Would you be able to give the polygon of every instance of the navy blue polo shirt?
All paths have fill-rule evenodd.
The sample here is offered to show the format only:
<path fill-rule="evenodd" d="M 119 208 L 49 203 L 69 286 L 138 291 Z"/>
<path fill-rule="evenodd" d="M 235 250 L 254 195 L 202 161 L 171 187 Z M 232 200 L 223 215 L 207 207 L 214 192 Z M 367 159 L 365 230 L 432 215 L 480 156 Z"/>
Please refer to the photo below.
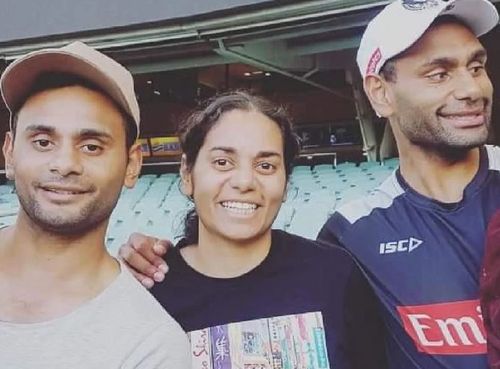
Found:
<path fill-rule="evenodd" d="M 390 369 L 422 369 L 486 369 L 486 338 L 479 303 L 479 280 L 484 248 L 486 228 L 492 215 L 500 206 L 500 148 L 487 146 L 481 149 L 479 171 L 465 189 L 462 200 L 452 204 L 445 204 L 426 197 L 413 190 L 397 171 L 370 195 L 346 205 L 333 214 L 320 232 L 318 239 L 328 242 L 340 243 L 354 255 L 366 271 L 369 279 L 381 304 L 384 319 L 388 328 L 387 343 Z"/>

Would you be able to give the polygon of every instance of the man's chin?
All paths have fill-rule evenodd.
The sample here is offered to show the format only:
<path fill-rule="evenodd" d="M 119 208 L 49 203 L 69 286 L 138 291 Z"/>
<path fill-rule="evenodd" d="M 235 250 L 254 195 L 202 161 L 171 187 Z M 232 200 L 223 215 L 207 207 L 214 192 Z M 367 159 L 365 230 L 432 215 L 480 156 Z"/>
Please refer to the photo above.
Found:
<path fill-rule="evenodd" d="M 454 148 L 471 149 L 476 148 L 482 146 L 487 143 L 488 138 L 488 134 L 487 132 L 484 134 L 482 134 L 475 137 L 466 136 L 462 137 L 458 137 L 454 140 L 449 140 L 452 142 L 449 142 L 449 146 Z"/>
<path fill-rule="evenodd" d="M 486 143 L 486 140 L 478 140 L 476 141 L 465 141 L 449 142 L 441 144 L 435 145 L 434 147 L 430 148 L 435 152 L 440 154 L 440 156 L 448 158 L 451 160 L 459 160 L 464 158 L 470 151 L 478 148 L 482 146 Z"/>
<path fill-rule="evenodd" d="M 487 143 L 489 135 L 489 128 L 485 125 L 472 128 L 447 130 L 443 132 L 443 136 L 441 140 L 441 146 L 456 150 L 460 149 L 465 150 L 476 148 L 482 146 Z"/>
<path fill-rule="evenodd" d="M 83 220 L 72 220 L 67 218 L 65 219 L 38 219 L 34 221 L 40 229 L 48 233 L 56 235 L 65 236 L 78 237 L 84 234 L 97 227 L 97 224 L 93 222 L 89 222 L 87 219 Z"/>
<path fill-rule="evenodd" d="M 474 138 L 468 137 L 461 137 L 450 135 L 446 137 L 442 137 L 442 139 L 428 140 L 418 140 L 412 141 L 413 144 L 422 147 L 427 151 L 436 153 L 440 156 L 458 159 L 459 158 L 464 156 L 471 150 L 483 146 L 487 141 L 487 136 L 483 136 Z"/>
<path fill-rule="evenodd" d="M 88 232 L 98 227 L 109 218 L 113 209 L 112 205 L 106 206 L 98 206 L 95 201 L 83 206 L 78 207 L 74 206 L 69 207 L 61 206 L 49 206 L 33 200 L 20 197 L 20 201 L 23 211 L 35 226 L 41 230 L 55 235 L 78 236 Z"/>

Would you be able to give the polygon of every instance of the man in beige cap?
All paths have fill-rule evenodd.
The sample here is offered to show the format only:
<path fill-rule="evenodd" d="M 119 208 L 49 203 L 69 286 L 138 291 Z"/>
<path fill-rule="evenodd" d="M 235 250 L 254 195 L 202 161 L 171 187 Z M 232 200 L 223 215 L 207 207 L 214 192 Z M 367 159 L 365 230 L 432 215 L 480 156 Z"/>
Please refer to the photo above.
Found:
<path fill-rule="evenodd" d="M 3 151 L 6 161 L 6 175 L 14 181 L 21 206 L 16 223 L 0 232 L 0 367 L 5 368 L 164 368 L 181 369 L 190 367 L 187 338 L 180 327 L 118 261 L 106 252 L 104 240 L 109 217 L 118 199 L 122 186 L 131 187 L 135 184 L 141 168 L 141 154 L 138 145 L 134 144 L 139 128 L 139 107 L 135 96 L 132 76 L 124 67 L 79 41 L 62 48 L 37 51 L 15 61 L 5 71 L 0 81 L 2 96 L 11 113 L 10 130 L 6 135 Z"/>

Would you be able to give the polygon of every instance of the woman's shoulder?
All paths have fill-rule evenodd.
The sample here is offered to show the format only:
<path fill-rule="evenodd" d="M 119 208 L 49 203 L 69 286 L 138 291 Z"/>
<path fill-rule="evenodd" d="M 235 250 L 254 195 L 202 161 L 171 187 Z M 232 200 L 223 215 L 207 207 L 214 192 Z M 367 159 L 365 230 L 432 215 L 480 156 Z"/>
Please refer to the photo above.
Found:
<path fill-rule="evenodd" d="M 342 263 L 350 265 L 355 265 L 354 259 L 348 250 L 337 244 L 330 244 L 315 240 L 308 239 L 298 235 L 279 230 L 273 230 L 273 245 L 281 249 L 282 252 L 288 255 L 292 254 L 303 259 L 313 259 L 318 261 L 318 263 L 332 265 Z"/>

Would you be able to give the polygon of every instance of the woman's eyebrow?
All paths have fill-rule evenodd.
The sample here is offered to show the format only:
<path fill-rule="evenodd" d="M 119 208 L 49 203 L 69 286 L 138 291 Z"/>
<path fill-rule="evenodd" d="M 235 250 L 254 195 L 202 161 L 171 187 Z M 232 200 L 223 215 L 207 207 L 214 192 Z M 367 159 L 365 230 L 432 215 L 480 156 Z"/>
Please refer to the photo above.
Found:
<path fill-rule="evenodd" d="M 210 152 L 217 151 L 221 151 L 232 154 L 236 153 L 236 149 L 231 147 L 221 146 L 216 146 L 212 148 L 211 147 Z"/>

